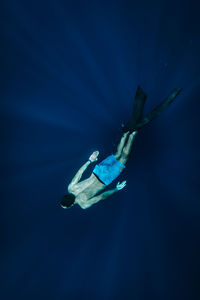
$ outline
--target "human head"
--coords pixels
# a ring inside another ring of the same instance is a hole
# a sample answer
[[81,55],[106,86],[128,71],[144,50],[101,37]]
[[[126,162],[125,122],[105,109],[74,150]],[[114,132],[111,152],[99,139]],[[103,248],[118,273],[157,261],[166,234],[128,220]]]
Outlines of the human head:
[[75,197],[74,194],[70,193],[67,194],[62,197],[62,199],[60,203],[61,207],[65,209],[68,208],[69,208],[74,205],[75,201]]

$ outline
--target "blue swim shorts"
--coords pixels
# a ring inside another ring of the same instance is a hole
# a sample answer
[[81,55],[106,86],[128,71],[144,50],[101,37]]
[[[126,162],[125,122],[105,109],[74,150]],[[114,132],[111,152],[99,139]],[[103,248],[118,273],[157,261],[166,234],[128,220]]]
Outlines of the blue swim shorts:
[[95,167],[93,170],[93,172],[105,185],[109,185],[112,181],[118,177],[125,167],[120,161],[116,159],[114,155],[111,155],[109,156],[97,165]]

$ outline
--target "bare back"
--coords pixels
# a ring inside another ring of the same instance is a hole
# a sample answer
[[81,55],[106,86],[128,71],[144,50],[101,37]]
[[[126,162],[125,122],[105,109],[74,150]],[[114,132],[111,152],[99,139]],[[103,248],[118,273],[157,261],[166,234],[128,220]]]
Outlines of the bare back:
[[106,188],[106,185],[99,181],[97,177],[92,173],[90,177],[85,180],[79,182],[70,189],[68,186],[68,191],[72,193],[76,196],[76,202],[79,204],[83,203],[92,198],[99,192]]

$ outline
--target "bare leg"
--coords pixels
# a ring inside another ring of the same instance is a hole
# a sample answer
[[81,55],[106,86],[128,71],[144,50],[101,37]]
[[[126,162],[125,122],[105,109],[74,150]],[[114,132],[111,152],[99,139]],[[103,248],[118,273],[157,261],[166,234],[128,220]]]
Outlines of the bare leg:
[[119,157],[120,157],[124,146],[128,135],[129,135],[129,131],[125,133],[124,133],[121,139],[119,144],[118,145],[116,153],[113,155],[117,158],[115,159],[119,159]]
[[125,145],[121,154],[121,156],[119,160],[122,164],[126,164],[127,161],[132,148],[133,142],[135,139],[137,132],[138,131],[133,131],[129,136],[129,138],[127,144]]

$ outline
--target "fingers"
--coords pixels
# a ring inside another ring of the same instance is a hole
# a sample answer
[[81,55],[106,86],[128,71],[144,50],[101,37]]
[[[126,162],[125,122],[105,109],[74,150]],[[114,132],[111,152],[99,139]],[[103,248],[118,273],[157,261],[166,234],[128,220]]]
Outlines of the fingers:
[[[121,183],[122,184],[126,184],[126,180]],[[120,184],[120,182],[117,183]]]
[[126,181],[123,181],[121,185],[122,185],[122,188],[126,186]]
[[117,187],[119,189],[121,189],[125,187],[126,185],[126,180],[124,181],[120,184],[120,182],[118,182]]
[[97,158],[99,154],[99,151],[95,151],[91,154],[90,158],[92,161],[93,162],[98,160],[98,158]]
[[99,151],[95,151],[96,155],[96,157],[95,161],[99,160],[98,159]]
[[99,151],[94,151],[93,154],[94,155],[98,156],[99,155]]

